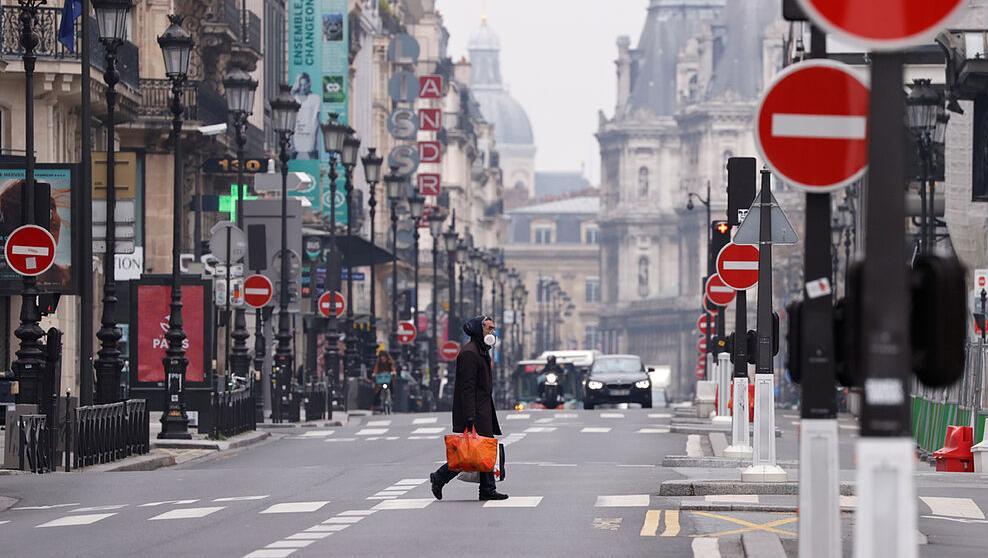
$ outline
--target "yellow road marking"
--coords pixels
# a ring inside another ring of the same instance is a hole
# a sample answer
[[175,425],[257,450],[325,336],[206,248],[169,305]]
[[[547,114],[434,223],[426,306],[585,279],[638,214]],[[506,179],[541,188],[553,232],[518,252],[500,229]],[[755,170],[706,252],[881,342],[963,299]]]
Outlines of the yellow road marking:
[[666,510],[665,528],[660,537],[674,537],[678,535],[680,531],[679,516],[678,510]]
[[661,510],[648,510],[646,513],[644,522],[639,536],[648,537],[654,537],[658,529],[661,514]]
[[776,527],[797,522],[799,517],[784,518],[763,524],[758,524],[742,519],[724,515],[697,511],[695,515],[721,520],[741,525],[741,529],[728,530],[714,533],[708,533],[693,536],[714,537],[720,537],[756,531],[765,531],[787,536],[796,537],[796,532],[780,529],[776,529]]

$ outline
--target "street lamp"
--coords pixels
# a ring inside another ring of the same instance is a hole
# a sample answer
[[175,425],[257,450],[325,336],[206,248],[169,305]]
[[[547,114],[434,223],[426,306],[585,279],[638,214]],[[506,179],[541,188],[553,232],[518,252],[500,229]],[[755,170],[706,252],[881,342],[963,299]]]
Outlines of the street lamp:
[[[705,224],[707,239],[708,261],[708,270],[711,268],[711,263],[717,254],[710,254],[709,251],[712,231],[710,231],[711,215],[711,184],[707,180],[706,191],[706,199],[693,192],[689,192],[686,207],[687,210],[692,211],[695,207],[693,203],[694,198],[706,207],[706,224]],[[704,274],[708,271],[704,270]]]
[[385,178],[386,194],[389,201],[392,239],[392,272],[391,315],[391,325],[389,339],[389,350],[394,358],[397,353],[397,309],[398,287],[397,258],[397,241],[398,209],[405,183],[405,178],[398,174],[398,166],[392,166],[391,171]]
[[[935,246],[935,218],[932,173],[932,165],[935,146],[942,143],[948,118],[941,95],[931,84],[930,79],[915,79],[906,100],[908,127],[915,138],[922,163],[922,171],[920,183],[921,211],[921,224],[919,250],[921,254],[930,253]],[[927,186],[929,182],[929,193]]]
[[105,97],[107,106],[106,128],[107,132],[106,175],[107,179],[105,236],[103,302],[100,330],[96,333],[101,345],[94,365],[97,376],[97,401],[102,404],[114,403],[120,399],[120,380],[123,364],[118,344],[123,334],[115,322],[117,301],[115,274],[115,253],[116,233],[115,212],[116,206],[115,161],[115,110],[117,102],[116,86],[119,82],[119,74],[117,70],[117,50],[127,37],[127,24],[132,4],[130,0],[94,0],[93,5],[98,26],[99,39],[105,49],[105,62],[104,81],[106,85]]
[[[232,114],[237,150],[237,198],[235,210],[236,225],[243,229],[243,203],[245,184],[244,175],[246,136],[249,116],[253,114],[255,95],[258,84],[243,68],[234,65],[223,82],[228,108]],[[231,334],[233,341],[229,359],[232,375],[247,378],[250,374],[250,358],[247,342],[249,335],[246,326],[245,310],[241,304],[234,311],[233,330]],[[227,284],[229,289],[230,281],[230,269],[232,265],[227,265]],[[250,380],[251,389],[259,388]],[[227,296],[227,312],[229,313],[229,296]],[[227,246],[231,245],[228,237]]]
[[[338,174],[337,165],[341,157],[350,128],[338,120],[339,114],[330,112],[328,121],[321,125],[324,147],[329,156],[328,175],[330,190],[330,223],[329,227],[330,237],[330,261],[327,272],[325,290],[333,294],[339,290],[341,263],[336,238],[337,199],[336,200]],[[334,306],[329,313],[326,331],[326,344],[324,358],[326,369],[326,377],[335,390],[339,374],[339,364],[338,343],[339,327]],[[346,302],[348,308],[352,302],[349,298]],[[349,373],[349,369],[345,369],[344,374]]]
[[[413,230],[413,249],[414,267],[413,280],[414,295],[411,302],[412,310],[412,322],[418,328],[419,296],[419,274],[420,260],[419,256],[420,224],[424,212],[425,198],[414,192],[408,199],[410,214]],[[420,381],[419,358],[418,346],[414,344],[411,348],[411,362],[413,375],[416,379],[416,382]]]
[[[376,187],[380,180],[381,169],[384,159],[376,154],[376,148],[370,147],[366,156],[361,159],[363,165],[365,178],[368,183],[369,201],[368,199],[370,229],[369,233],[371,244],[376,246],[375,226],[376,222]],[[376,265],[372,260],[370,268],[370,339],[376,349],[377,338],[376,293]],[[375,350],[367,351],[371,358],[376,358]],[[373,361],[366,363],[369,370],[373,365]]]
[[181,281],[181,267],[180,263],[183,213],[182,208],[183,157],[181,140],[183,107],[181,96],[183,86],[187,78],[190,58],[194,42],[190,34],[181,27],[183,17],[176,15],[169,15],[170,25],[157,40],[163,54],[166,76],[171,82],[172,139],[174,148],[173,191],[173,218],[171,298],[168,329],[165,335],[168,345],[163,361],[167,383],[165,411],[161,418],[162,429],[158,436],[161,439],[191,439],[184,399],[184,387],[188,363],[183,345],[186,337],[183,327]]
[[[443,225],[446,217],[444,213],[438,211],[431,214],[429,218],[429,227],[432,240],[432,291],[431,295],[432,305],[432,314],[430,322],[431,330],[431,340],[428,361],[430,376],[430,390],[435,396],[438,383],[438,309],[439,305],[438,294],[439,273],[438,268],[440,237],[443,237]],[[450,301],[450,311],[452,308],[452,301]]]
[[[358,160],[359,149],[361,142],[352,128],[347,127],[347,131],[340,157],[345,169],[345,187],[347,215],[346,231],[347,243],[351,246],[352,226],[354,214],[352,207],[353,201],[353,172]],[[359,361],[356,334],[353,317],[353,271],[351,263],[347,260],[347,295],[345,334],[345,351],[344,366],[347,376],[354,376],[358,368]]]
[[[457,292],[458,294],[456,315],[461,321],[465,315],[464,298],[464,276],[469,266],[470,251],[465,239],[459,237],[456,247],[455,259],[459,264],[459,271],[457,279]],[[455,214],[450,229],[446,234],[456,239],[458,235],[455,232]],[[449,237],[447,237],[447,250],[449,250]],[[453,278],[451,274],[450,280],[452,285]],[[452,272],[452,265],[450,269]]]
[[[281,195],[280,279],[278,330],[276,335],[277,345],[275,356],[275,375],[277,386],[277,394],[273,399],[282,401],[281,393],[285,390],[292,375],[291,367],[293,360],[293,336],[290,330],[289,312],[290,294],[289,284],[291,259],[288,249],[287,213],[288,187],[288,165],[290,158],[289,148],[295,129],[300,105],[291,94],[291,87],[281,83],[277,97],[270,101],[273,128],[278,135],[282,178]],[[278,422],[281,420],[281,406],[279,402]]]
[[[458,322],[462,315],[462,290],[463,268],[466,264],[465,247],[455,230],[456,215],[453,210],[450,225],[443,234],[444,248],[447,254],[447,272],[449,299],[449,304],[447,330],[447,340],[454,340],[454,331],[458,331]],[[457,279],[455,273],[455,267],[458,260],[460,264],[459,285],[457,290]],[[456,297],[459,292],[459,299]]]
[[483,286],[483,275],[485,272],[485,263],[483,253],[480,249],[471,247],[469,258],[471,263],[471,267],[473,283],[472,287],[473,295],[473,313],[476,315],[481,313]]

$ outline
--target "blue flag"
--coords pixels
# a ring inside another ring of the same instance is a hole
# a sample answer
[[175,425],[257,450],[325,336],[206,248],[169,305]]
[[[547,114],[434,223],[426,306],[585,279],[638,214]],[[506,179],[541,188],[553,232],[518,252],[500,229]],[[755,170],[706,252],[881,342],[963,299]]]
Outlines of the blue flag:
[[75,53],[75,22],[82,14],[82,5],[81,0],[65,0],[60,24],[58,34],[58,41],[64,45],[69,52]]

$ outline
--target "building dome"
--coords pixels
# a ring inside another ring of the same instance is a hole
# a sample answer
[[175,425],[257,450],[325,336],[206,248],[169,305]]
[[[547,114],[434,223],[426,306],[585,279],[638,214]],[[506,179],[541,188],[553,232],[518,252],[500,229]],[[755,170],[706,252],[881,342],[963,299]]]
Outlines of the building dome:
[[520,103],[503,90],[477,89],[473,91],[485,120],[494,124],[495,138],[498,145],[511,145],[515,144],[528,145],[534,144],[534,138],[530,122],[526,112]]
[[498,36],[494,32],[487,24],[486,17],[481,20],[481,27],[474,32],[471,36],[468,45],[469,50],[491,50],[500,51],[500,44]]

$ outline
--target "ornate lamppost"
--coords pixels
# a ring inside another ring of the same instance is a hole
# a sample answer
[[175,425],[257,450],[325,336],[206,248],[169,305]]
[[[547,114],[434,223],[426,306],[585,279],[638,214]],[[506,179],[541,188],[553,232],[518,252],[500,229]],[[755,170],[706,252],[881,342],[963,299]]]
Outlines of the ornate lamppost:
[[[359,369],[359,357],[353,311],[354,304],[353,293],[353,271],[351,263],[347,260],[346,265],[347,272],[346,291],[347,302],[346,309],[344,370],[347,376],[354,376]],[[345,169],[345,197],[347,212],[346,234],[349,246],[352,233],[352,224],[355,213],[352,208],[353,200],[353,172],[358,160],[359,148],[361,143],[351,127],[347,129],[348,133],[344,141],[340,157]]]
[[916,139],[918,152],[922,164],[920,185],[921,211],[919,243],[919,254],[929,254],[934,250],[936,241],[935,237],[936,223],[932,174],[935,146],[943,143],[948,118],[941,95],[933,87],[929,79],[916,79],[906,100],[909,129]]
[[[438,371],[438,352],[439,348],[438,333],[438,310],[439,306],[438,293],[439,274],[438,267],[440,239],[443,235],[443,224],[446,216],[441,212],[435,212],[429,216],[429,226],[432,243],[431,257],[432,261],[432,290],[431,294],[432,308],[430,323],[430,339],[428,360],[430,384],[430,391],[434,392]],[[450,311],[452,305],[450,302]]]
[[115,321],[117,302],[115,272],[116,227],[115,218],[116,201],[115,166],[115,112],[117,101],[116,87],[120,78],[117,68],[117,50],[127,37],[127,28],[132,4],[130,0],[93,0],[93,6],[96,16],[100,41],[105,49],[105,60],[104,81],[106,85],[105,97],[107,106],[107,117],[105,122],[107,130],[106,175],[107,179],[104,267],[103,303],[100,330],[96,333],[101,345],[94,363],[97,376],[97,401],[102,404],[112,403],[120,400],[120,379],[123,363],[118,345],[122,334]]
[[[277,380],[277,394],[273,399],[281,402],[281,394],[286,388],[292,376],[293,350],[293,335],[290,329],[290,317],[289,313],[290,295],[289,283],[291,259],[288,247],[287,215],[288,189],[288,180],[291,140],[295,130],[300,105],[291,94],[291,88],[286,84],[281,84],[276,98],[270,101],[273,127],[279,137],[279,154],[282,182],[281,188],[280,249],[280,284],[278,326],[276,335],[277,345],[275,353],[273,374]],[[281,420],[281,412],[277,419]]]
[[[363,165],[365,178],[368,184],[369,200],[368,199],[370,228],[369,232],[371,244],[376,245],[375,227],[376,221],[376,189],[379,182],[383,158],[376,154],[376,148],[368,148],[368,154],[361,159]],[[369,338],[374,345],[373,349],[376,349],[377,337],[376,292],[376,265],[372,260],[370,268],[370,303],[369,307],[370,317],[370,333]],[[366,351],[372,360],[366,364],[368,369],[372,368],[376,350]]]
[[170,25],[157,41],[163,53],[166,77],[171,81],[172,140],[174,149],[173,220],[171,291],[171,299],[168,329],[165,335],[168,345],[163,361],[167,386],[165,411],[161,418],[162,430],[157,437],[163,439],[190,439],[184,396],[184,388],[188,363],[184,347],[186,336],[183,328],[180,255],[181,249],[183,212],[182,207],[183,156],[181,139],[183,107],[181,95],[187,76],[194,41],[189,33],[181,27],[183,17],[176,15],[169,15]]
[[[407,199],[413,228],[413,256],[414,262],[413,283],[414,295],[411,302],[412,322],[418,328],[419,296],[419,273],[420,265],[419,248],[420,234],[419,227],[424,211],[425,199],[416,192]],[[408,348],[411,352],[410,359],[413,376],[418,385],[421,381],[420,358],[417,343]]]
[[398,167],[392,165],[391,172],[385,177],[386,193],[390,208],[392,242],[391,305],[391,320],[389,340],[389,349],[394,359],[398,353],[397,330],[397,318],[398,312],[397,308],[398,290],[397,250],[398,209],[406,179],[397,173]]
[[[459,238],[456,247],[455,259],[459,264],[459,271],[457,279],[457,288],[458,298],[456,315],[461,322],[465,317],[464,296],[464,278],[469,266],[470,251],[464,238]],[[453,237],[457,238],[454,227],[455,223],[455,216],[454,223],[450,229]],[[452,285],[452,266],[450,280]],[[447,240],[447,249],[450,246]]]
[[[350,128],[338,121],[338,114],[330,113],[328,122],[321,125],[325,149],[329,156],[329,169],[328,173],[331,203],[330,216],[330,255],[326,283],[326,291],[335,292],[339,290],[341,269],[339,252],[336,240],[336,200],[338,172],[337,166],[343,150],[345,141],[350,132]],[[326,347],[324,357],[327,378],[335,388],[338,382],[339,370],[338,338],[339,328],[334,307],[329,314],[326,335]],[[353,303],[348,299],[346,303],[348,307]]]
[[[253,114],[255,95],[258,84],[242,67],[234,66],[223,82],[228,108],[232,114],[237,152],[237,196],[235,212],[237,226],[243,229],[243,200],[245,185],[244,175],[246,136],[249,116]],[[233,340],[230,359],[232,375],[247,378],[250,374],[250,358],[247,342],[249,335],[246,324],[245,310],[242,304],[234,309],[233,329],[231,336]],[[250,381],[251,389],[255,389],[254,381]],[[231,266],[227,266],[228,275]]]

